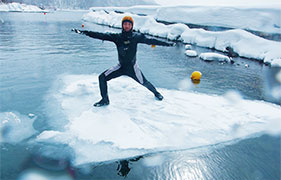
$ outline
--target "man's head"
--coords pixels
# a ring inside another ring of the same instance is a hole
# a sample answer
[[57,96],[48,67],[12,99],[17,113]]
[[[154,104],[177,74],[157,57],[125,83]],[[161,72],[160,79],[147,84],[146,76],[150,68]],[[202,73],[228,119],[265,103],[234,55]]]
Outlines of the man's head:
[[133,27],[133,24],[134,22],[131,16],[125,16],[122,20],[122,29],[126,32],[132,31]]

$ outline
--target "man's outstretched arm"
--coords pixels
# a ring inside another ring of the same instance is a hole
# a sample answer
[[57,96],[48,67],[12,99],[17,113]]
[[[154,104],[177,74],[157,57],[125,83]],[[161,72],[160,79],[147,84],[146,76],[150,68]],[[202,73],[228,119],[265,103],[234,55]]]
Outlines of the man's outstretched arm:
[[103,33],[91,31],[81,30],[75,29],[73,29],[71,30],[79,34],[84,34],[90,37],[102,40],[105,40],[115,42],[115,37],[114,35],[116,34],[110,33]]

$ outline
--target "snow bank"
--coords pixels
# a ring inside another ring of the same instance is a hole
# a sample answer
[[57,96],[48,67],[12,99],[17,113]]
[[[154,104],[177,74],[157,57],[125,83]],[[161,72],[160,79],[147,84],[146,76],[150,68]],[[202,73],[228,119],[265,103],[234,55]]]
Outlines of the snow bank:
[[22,115],[16,112],[4,112],[0,113],[0,129],[1,131],[0,142],[14,143],[18,143],[25,139],[30,137],[31,136],[36,133],[36,131],[33,127],[33,123],[36,118],[37,117],[30,113],[30,117]]
[[173,6],[178,5],[176,6],[182,5],[199,6],[229,6],[242,7],[246,6],[257,7],[280,7],[281,3],[280,0],[266,0],[268,1],[260,0],[236,0],[232,1],[218,0],[187,0],[189,1],[183,0],[172,1],[170,0],[153,0],[160,5],[165,6]]
[[[251,101],[240,98],[234,98],[207,95],[175,90],[159,89],[165,98],[163,101],[156,101],[153,95],[148,90],[131,79],[127,77],[123,77],[115,79],[109,82],[109,88],[111,104],[106,107],[96,108],[91,105],[100,99],[97,75],[64,75],[56,82],[59,86],[55,85],[46,99],[45,103],[47,110],[51,114],[61,114],[67,122],[62,130],[44,131],[37,138],[37,142],[60,143],[67,144],[75,150],[75,159],[73,163],[77,164],[81,164],[89,162],[100,162],[132,157],[149,153],[161,151],[183,149],[214,144],[239,138],[243,138],[256,133],[266,132],[278,134],[281,132],[280,126],[276,126],[279,122],[281,115],[281,110],[279,106],[261,101]],[[50,121],[63,121],[62,116],[51,116]]]
[[9,4],[0,3],[0,13],[1,11],[8,12],[46,12],[46,11],[41,9],[38,7],[33,5],[29,5],[17,3],[7,3]]
[[206,26],[212,26],[228,28],[237,28],[255,31],[270,33],[277,33],[281,34],[281,19],[280,15],[281,7],[281,3],[275,5],[271,5],[263,6],[265,5],[255,6],[246,5],[242,6],[221,6],[218,4],[211,6],[207,3],[199,5],[193,5],[186,1],[185,5],[175,6],[177,5],[165,6],[144,6],[122,7],[106,7],[102,8],[98,7],[92,7],[91,10],[96,11],[102,10],[111,11],[128,12],[126,13],[149,15],[159,21],[171,22],[176,23],[192,24]]
[[240,7],[205,6],[182,6],[176,7],[163,7],[159,8],[155,17],[158,21],[174,22],[192,24],[208,26],[214,26],[232,28],[237,28],[256,31],[262,32],[273,33],[281,33],[281,21],[280,12],[281,8],[264,8]]
[[269,64],[275,60],[281,58],[281,51],[280,53],[281,42],[278,42],[264,39],[254,35],[244,30],[236,29],[225,31],[216,32],[203,30],[204,29],[191,29],[187,26],[183,24],[178,24],[166,25],[159,23],[151,16],[141,16],[129,13],[122,14],[111,11],[112,12],[99,11],[95,11],[84,15],[83,20],[100,24],[121,28],[121,22],[122,18],[126,15],[132,16],[135,22],[134,29],[141,32],[160,37],[167,38],[171,40],[175,40],[177,39],[181,40],[185,43],[195,44],[195,45],[204,47],[213,48],[222,51],[227,52],[226,48],[230,47],[238,54],[243,57],[256,59],[261,60]]

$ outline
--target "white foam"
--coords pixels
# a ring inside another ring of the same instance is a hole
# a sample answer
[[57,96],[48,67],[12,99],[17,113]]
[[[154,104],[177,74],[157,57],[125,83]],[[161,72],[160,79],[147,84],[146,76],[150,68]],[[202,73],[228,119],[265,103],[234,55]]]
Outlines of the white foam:
[[[110,105],[106,107],[96,108],[91,105],[100,99],[97,75],[67,75],[59,78],[61,86],[53,89],[48,96],[52,96],[52,100],[46,101],[46,107],[51,106],[50,110],[54,110],[56,105],[58,112],[65,115],[68,121],[64,130],[58,131],[46,131],[37,137],[37,141],[44,142],[54,142],[65,143],[72,147],[76,153],[74,163],[78,164],[90,162],[94,162],[109,161],[122,158],[126,158],[153,152],[188,148],[214,144],[239,138],[244,138],[250,135],[267,131],[269,132],[271,124],[275,124],[277,119],[281,118],[281,109],[276,105],[260,101],[252,101],[240,99],[234,103],[230,101],[222,96],[218,96],[175,90],[159,89],[164,96],[164,100],[160,102],[155,100],[153,94],[137,83],[133,80],[127,77],[122,77],[112,80],[107,84],[109,85]],[[60,118],[53,117],[50,121],[60,121]],[[280,125],[274,132],[281,133]]]

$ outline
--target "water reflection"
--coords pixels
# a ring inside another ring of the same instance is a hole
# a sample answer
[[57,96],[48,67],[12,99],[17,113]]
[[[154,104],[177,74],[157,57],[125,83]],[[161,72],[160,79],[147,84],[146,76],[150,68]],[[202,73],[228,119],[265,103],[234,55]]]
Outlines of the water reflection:
[[265,78],[265,92],[267,99],[268,100],[277,104],[281,105],[281,68],[279,67],[271,67],[266,71]]
[[38,180],[42,179],[47,180],[57,179],[62,180],[71,180],[75,179],[75,173],[74,169],[71,165],[71,152],[69,147],[62,145],[56,144],[58,145],[36,145],[31,148],[29,157],[22,163],[22,171],[19,175],[17,179],[20,180]]
[[139,157],[127,160],[122,160],[118,162],[117,172],[119,173],[116,173],[120,176],[124,177],[128,177],[127,176],[129,173],[131,169],[131,167],[130,167],[132,162],[135,162],[141,159],[142,157],[143,159],[143,156],[139,156]]

